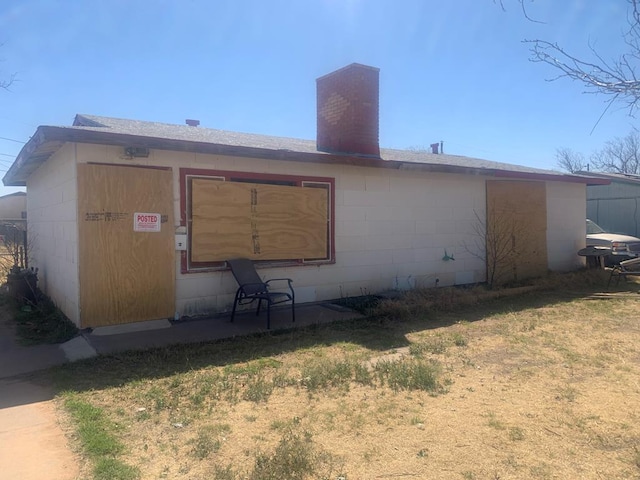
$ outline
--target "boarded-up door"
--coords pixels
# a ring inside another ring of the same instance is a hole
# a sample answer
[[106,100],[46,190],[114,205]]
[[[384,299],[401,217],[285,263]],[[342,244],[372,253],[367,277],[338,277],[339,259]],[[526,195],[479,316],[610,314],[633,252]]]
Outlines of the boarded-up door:
[[[78,171],[79,265],[81,326],[85,328],[173,317],[175,310],[175,260],[172,182],[171,170],[120,166],[79,164]],[[133,218],[135,213],[159,214],[161,220],[158,226],[154,216]]]
[[548,270],[546,235],[547,222],[546,207],[546,187],[544,182],[512,181],[487,181],[486,187],[487,209],[486,241],[488,282],[495,284],[501,284],[544,275]]

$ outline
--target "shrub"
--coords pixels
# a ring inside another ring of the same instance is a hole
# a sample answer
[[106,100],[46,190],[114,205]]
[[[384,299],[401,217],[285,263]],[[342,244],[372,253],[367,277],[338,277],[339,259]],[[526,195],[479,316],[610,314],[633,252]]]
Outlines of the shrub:
[[16,324],[16,331],[23,344],[29,345],[62,343],[75,337],[78,333],[77,328],[48,297],[43,296],[37,305],[27,305],[20,307],[15,301],[7,300],[7,303],[13,306],[14,316],[14,320]]

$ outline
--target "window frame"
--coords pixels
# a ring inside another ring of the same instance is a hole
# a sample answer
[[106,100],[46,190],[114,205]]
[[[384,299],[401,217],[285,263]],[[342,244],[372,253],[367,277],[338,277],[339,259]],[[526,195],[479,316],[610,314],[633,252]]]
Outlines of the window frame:
[[181,252],[181,274],[209,272],[228,269],[226,262],[192,262],[190,258],[191,254],[191,226],[190,217],[191,199],[190,180],[194,178],[215,179],[227,181],[253,182],[280,185],[285,184],[310,188],[326,188],[328,192],[327,233],[327,258],[319,259],[263,260],[255,262],[260,265],[277,267],[292,266],[335,264],[335,178],[327,177],[303,176],[231,171],[211,169],[179,168],[180,184],[180,227],[184,228],[187,236],[187,249]]

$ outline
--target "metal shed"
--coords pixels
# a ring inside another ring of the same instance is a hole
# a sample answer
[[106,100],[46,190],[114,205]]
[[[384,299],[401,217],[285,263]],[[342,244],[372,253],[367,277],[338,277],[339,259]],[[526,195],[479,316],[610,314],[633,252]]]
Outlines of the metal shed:
[[611,232],[620,233],[636,236],[640,236],[640,175],[628,174],[618,174],[587,172],[582,172],[594,177],[609,179],[611,183],[607,185],[591,185],[587,186],[586,216],[606,230]]

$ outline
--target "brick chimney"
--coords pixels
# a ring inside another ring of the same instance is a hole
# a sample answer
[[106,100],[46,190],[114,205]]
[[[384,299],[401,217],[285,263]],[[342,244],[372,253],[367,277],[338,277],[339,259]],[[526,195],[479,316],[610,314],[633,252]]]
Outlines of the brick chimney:
[[337,153],[348,153],[380,156],[379,141],[379,68],[354,63],[317,79],[317,148],[321,151]]

